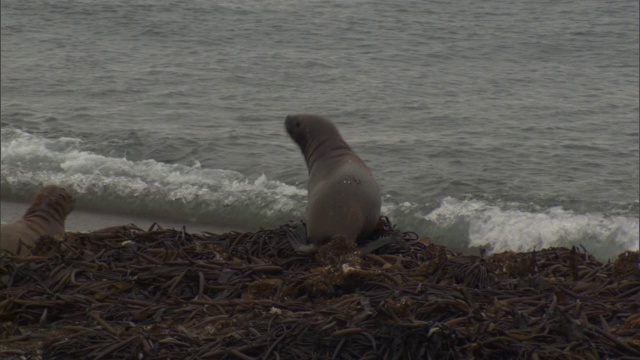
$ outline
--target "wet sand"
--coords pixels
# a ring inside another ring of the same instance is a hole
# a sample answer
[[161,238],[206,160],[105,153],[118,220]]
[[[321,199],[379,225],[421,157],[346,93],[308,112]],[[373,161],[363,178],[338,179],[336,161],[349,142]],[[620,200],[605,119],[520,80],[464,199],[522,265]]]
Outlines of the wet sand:
[[[181,229],[184,225],[189,232],[206,232],[220,233],[234,230],[245,231],[248,229],[237,229],[229,227],[198,223],[182,223],[166,219],[153,219],[142,216],[120,214],[99,212],[80,208],[76,208],[68,216],[65,223],[67,231],[80,232],[94,231],[103,228],[122,225],[134,224],[143,229],[147,229],[156,222],[164,228],[171,229],[169,228]],[[0,220],[4,223],[9,223],[20,219],[28,208],[29,203],[1,200],[0,203]]]

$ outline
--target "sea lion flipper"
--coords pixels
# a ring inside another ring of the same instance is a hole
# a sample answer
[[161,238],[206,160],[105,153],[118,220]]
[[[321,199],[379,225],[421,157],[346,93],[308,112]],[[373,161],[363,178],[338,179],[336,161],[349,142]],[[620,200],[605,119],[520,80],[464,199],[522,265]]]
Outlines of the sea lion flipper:
[[370,242],[363,246],[357,249],[363,254],[367,254],[372,252],[388,244],[396,241],[401,238],[396,234],[392,235],[389,235],[382,237]]
[[298,225],[286,228],[287,239],[295,251],[298,252],[308,254],[313,252],[317,249],[315,245],[309,244],[308,239],[307,232],[306,228],[303,223],[298,224]]

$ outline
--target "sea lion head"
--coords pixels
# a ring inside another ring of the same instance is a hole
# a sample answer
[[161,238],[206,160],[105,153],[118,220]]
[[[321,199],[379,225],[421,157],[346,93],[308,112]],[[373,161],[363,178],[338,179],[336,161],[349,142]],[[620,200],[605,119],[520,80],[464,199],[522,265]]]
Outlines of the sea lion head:
[[351,151],[349,147],[341,136],[336,126],[330,121],[320,116],[308,114],[301,114],[297,115],[290,115],[285,118],[285,128],[289,135],[299,146],[304,156],[308,166],[311,164],[311,159],[315,156],[322,156],[326,151],[333,150],[343,149]]
[[30,207],[25,215],[26,216],[41,210],[48,210],[57,213],[64,218],[75,208],[75,198],[67,189],[54,185],[47,185],[41,189],[41,190],[34,198]]

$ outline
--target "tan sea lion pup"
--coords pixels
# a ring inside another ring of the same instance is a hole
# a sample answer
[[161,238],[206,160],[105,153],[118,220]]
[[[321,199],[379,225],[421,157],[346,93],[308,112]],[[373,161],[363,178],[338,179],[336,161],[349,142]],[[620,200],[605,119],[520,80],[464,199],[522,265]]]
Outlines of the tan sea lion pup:
[[297,243],[289,239],[296,250],[303,252],[313,252],[321,245],[331,240],[332,236],[343,235],[348,239],[359,240],[367,239],[372,235],[380,215],[381,203],[380,189],[370,170],[361,158],[357,156],[343,139],[335,126],[331,121],[316,115],[301,114],[286,116],[285,127],[290,136],[299,146],[304,156],[309,171],[308,194],[308,204],[306,212],[307,232],[307,243],[295,239]]
[[29,250],[22,245],[19,253],[17,249],[20,241],[29,246],[33,246],[40,237],[44,235],[54,236],[63,236],[65,233],[65,221],[66,217],[73,209],[75,205],[75,199],[67,190],[61,187],[53,185],[48,185],[43,188],[34,198],[31,205],[22,218],[14,223],[0,225],[0,250],[6,250],[24,255]]

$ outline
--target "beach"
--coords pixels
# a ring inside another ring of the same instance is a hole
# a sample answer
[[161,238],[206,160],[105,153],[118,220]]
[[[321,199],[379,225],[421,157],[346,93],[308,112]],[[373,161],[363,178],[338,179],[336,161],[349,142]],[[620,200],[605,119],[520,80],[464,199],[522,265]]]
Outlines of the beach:
[[[18,220],[44,185],[64,187],[75,199],[75,208],[66,218],[64,235],[58,218],[73,205],[68,199],[27,225],[58,231],[24,245],[22,257],[7,251],[0,252],[0,359],[21,359],[620,359],[640,358],[640,92],[640,41],[638,0],[600,0],[537,2],[472,1],[446,2],[402,0],[314,1],[262,0],[231,1],[123,0],[3,0],[0,4],[2,43],[0,115],[0,220],[5,224]],[[380,218],[373,235],[359,243],[339,235],[313,253],[296,253],[290,243],[307,215],[309,170],[299,148],[285,130],[286,117],[306,113],[331,119],[346,143],[370,169],[380,190]],[[382,240],[384,245],[374,249],[369,241]]]

